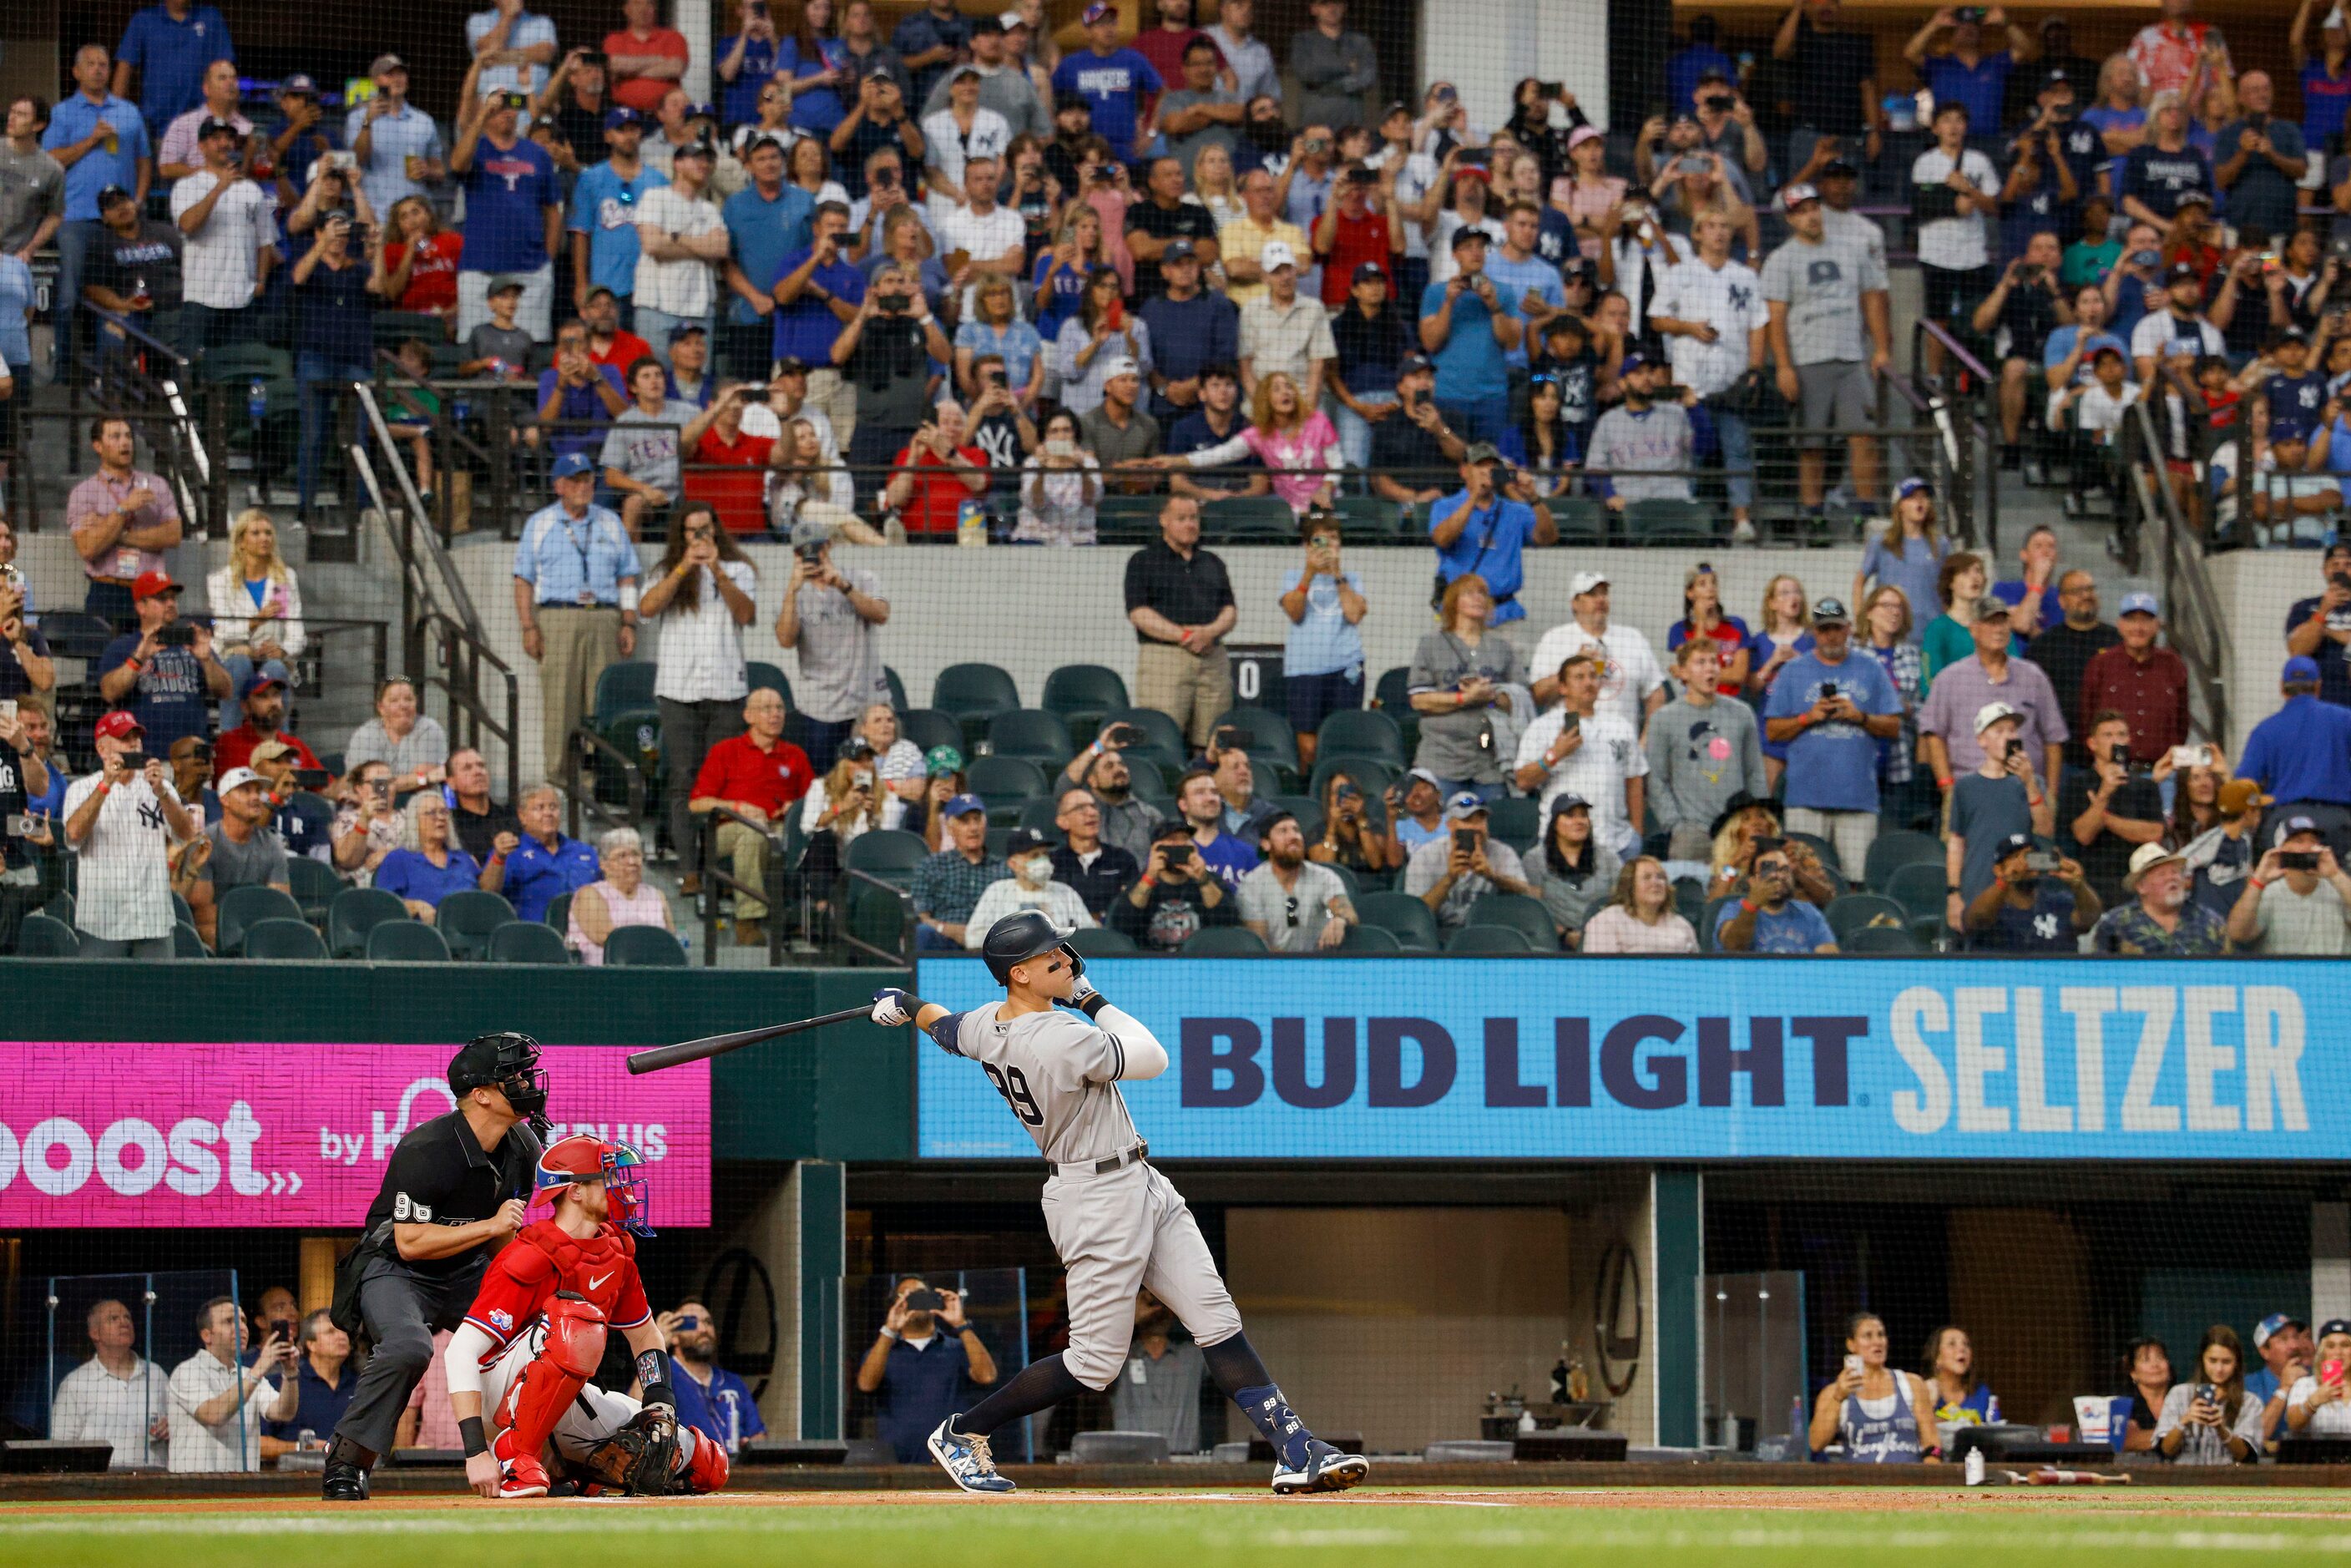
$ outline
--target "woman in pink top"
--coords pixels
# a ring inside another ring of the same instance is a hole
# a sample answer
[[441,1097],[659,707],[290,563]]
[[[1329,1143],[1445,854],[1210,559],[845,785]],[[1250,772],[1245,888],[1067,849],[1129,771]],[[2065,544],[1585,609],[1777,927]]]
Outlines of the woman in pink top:
[[1585,923],[1581,947],[1585,954],[1695,954],[1699,951],[1697,936],[1689,922],[1677,912],[1672,889],[1661,861],[1643,854],[1627,862],[1620,872],[1613,902]]
[[1311,508],[1333,505],[1336,475],[1343,464],[1336,428],[1319,409],[1309,409],[1290,374],[1275,371],[1259,381],[1252,406],[1252,424],[1223,443],[1180,456],[1165,456],[1148,460],[1155,467],[1213,467],[1232,464],[1253,453],[1270,473],[1273,490],[1301,517]]
[[1552,204],[1570,218],[1584,257],[1596,259],[1610,231],[1609,217],[1624,198],[1627,182],[1605,172],[1605,143],[1602,131],[1586,124],[1572,132],[1569,141],[1571,170],[1553,182]]
[[632,925],[652,925],[675,930],[664,894],[643,883],[644,857],[641,838],[633,829],[619,828],[603,834],[597,842],[601,878],[575,892],[569,909],[566,944],[590,967],[604,963],[604,946],[615,928]]

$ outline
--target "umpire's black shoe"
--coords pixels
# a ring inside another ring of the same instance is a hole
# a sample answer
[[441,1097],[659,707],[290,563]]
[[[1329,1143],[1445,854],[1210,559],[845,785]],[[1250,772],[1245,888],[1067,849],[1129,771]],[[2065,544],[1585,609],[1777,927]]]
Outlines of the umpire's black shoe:
[[322,1500],[328,1501],[362,1501],[370,1500],[368,1472],[351,1460],[330,1456],[325,1464],[322,1485]]

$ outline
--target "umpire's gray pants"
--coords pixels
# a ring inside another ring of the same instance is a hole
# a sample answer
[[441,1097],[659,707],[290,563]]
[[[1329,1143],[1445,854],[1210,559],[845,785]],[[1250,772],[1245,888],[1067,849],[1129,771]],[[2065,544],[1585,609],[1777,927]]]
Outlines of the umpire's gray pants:
[[1043,1188],[1042,1206],[1051,1240],[1066,1269],[1070,1335],[1064,1365],[1078,1381],[1095,1391],[1109,1388],[1124,1364],[1133,1340],[1137,1291],[1145,1287],[1175,1313],[1202,1347],[1214,1346],[1241,1333],[1241,1320],[1187,1205],[1166,1176],[1144,1161],[1105,1175],[1056,1173]]
[[353,1397],[335,1433],[381,1457],[393,1447],[398,1420],[434,1354],[434,1330],[456,1328],[479,1288],[483,1269],[467,1268],[446,1279],[423,1277],[396,1260],[378,1257],[365,1265],[359,1289],[358,1302],[374,1348],[360,1374]]

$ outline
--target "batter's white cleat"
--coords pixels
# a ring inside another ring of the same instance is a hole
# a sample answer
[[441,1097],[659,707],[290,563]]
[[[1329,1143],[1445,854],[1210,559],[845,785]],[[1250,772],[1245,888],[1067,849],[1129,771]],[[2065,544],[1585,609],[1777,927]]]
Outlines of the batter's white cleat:
[[1279,1461],[1270,1484],[1275,1494],[1283,1496],[1348,1490],[1368,1478],[1370,1462],[1362,1456],[1344,1453],[1319,1438],[1310,1440],[1306,1463],[1295,1469]]
[[948,1417],[927,1437],[927,1449],[957,1486],[966,1492],[993,1495],[1008,1494],[1017,1490],[1015,1483],[996,1471],[987,1437],[960,1434],[952,1429],[953,1416]]

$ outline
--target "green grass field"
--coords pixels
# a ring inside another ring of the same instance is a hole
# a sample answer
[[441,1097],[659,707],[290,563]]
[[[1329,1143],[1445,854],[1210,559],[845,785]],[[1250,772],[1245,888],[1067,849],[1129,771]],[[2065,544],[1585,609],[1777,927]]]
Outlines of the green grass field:
[[1246,1495],[1071,1493],[996,1501],[928,1494],[838,1494],[658,1502],[478,1503],[462,1500],[388,1500],[357,1511],[261,1500],[131,1507],[84,1504],[0,1509],[0,1563],[61,1568],[679,1568],[687,1563],[852,1565],[923,1563],[973,1568],[1040,1564],[1080,1568],[1204,1568],[1244,1560],[1255,1565],[1586,1563],[1625,1568],[1734,1563],[1749,1568],[1941,1563],[2089,1568],[2105,1563],[2343,1561],[2351,1551],[2351,1492],[2199,1489],[2178,1491],[2130,1489],[1890,1492],[1876,1489],[1416,1491],[1391,1487],[1333,1499],[1280,1500]]

